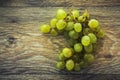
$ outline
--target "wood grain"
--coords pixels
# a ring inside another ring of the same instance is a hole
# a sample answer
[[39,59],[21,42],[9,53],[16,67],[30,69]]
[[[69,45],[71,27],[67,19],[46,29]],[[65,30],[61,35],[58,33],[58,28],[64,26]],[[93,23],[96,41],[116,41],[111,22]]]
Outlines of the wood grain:
[[[57,56],[58,52],[64,47],[68,45],[67,44],[66,40],[61,36],[55,37],[48,35],[41,34],[40,29],[40,25],[45,24],[43,23],[48,23],[50,19],[54,17],[56,10],[61,7],[43,7],[45,8],[37,7],[0,7],[0,80],[30,80],[28,79],[37,80],[67,80],[71,80],[73,79],[78,80],[80,79],[85,80],[91,78],[91,80],[97,80],[95,79],[104,80],[119,80],[120,78],[120,22],[119,24],[120,18],[120,6],[116,6],[118,7],[88,7],[88,9],[90,13],[93,18],[97,18],[100,22],[100,26],[105,30],[106,34],[105,38],[103,40],[103,45],[100,45],[101,48],[99,50],[96,55],[96,59],[95,63],[84,69],[79,72],[74,72],[60,71],[55,68],[55,64],[57,60]],[[87,7],[78,7],[78,9],[82,12]],[[85,74],[84,76],[82,75]]]
[[8,7],[12,6],[21,7],[26,7],[24,6],[29,7],[34,7],[36,6],[39,7],[37,6],[42,7],[61,7],[62,6],[67,7],[74,6],[78,7],[83,6],[85,7],[86,5],[86,7],[91,6],[119,6],[120,4],[120,0],[0,0],[0,6],[4,6],[4,7],[8,6]]

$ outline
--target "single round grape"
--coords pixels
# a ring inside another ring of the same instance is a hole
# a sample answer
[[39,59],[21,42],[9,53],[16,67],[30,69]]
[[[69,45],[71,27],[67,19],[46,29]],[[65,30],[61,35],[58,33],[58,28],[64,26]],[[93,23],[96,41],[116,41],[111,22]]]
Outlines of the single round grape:
[[62,52],[61,52],[58,57],[60,59],[58,60],[64,61],[66,58]]
[[44,33],[49,33],[51,28],[49,25],[42,25],[41,28],[41,32]]
[[89,33],[88,35],[90,38],[91,43],[96,43],[97,39],[96,35],[92,33]]
[[74,68],[75,71],[80,71],[81,67],[80,69],[80,64],[79,63],[75,63]]
[[90,45],[86,46],[84,46],[85,51],[88,53],[92,52],[93,51],[93,47],[91,43]]
[[66,26],[66,22],[63,20],[59,20],[56,24],[57,29],[59,30],[63,30],[65,27]]
[[79,16],[79,11],[77,10],[72,10],[71,12],[74,19],[78,18]]
[[74,26],[74,30],[77,32],[81,32],[82,30],[82,25],[79,23],[75,23]]
[[58,33],[55,29],[51,29],[51,32],[50,32],[53,36],[57,36],[58,34]]
[[56,17],[55,19],[54,17],[50,22],[50,26],[53,28],[55,28],[57,21]]
[[95,19],[91,19],[88,24],[88,26],[92,29],[94,29],[98,27],[99,26],[99,22]]
[[84,56],[84,60],[89,63],[93,63],[94,61],[94,56],[91,54],[85,54]]
[[84,35],[88,35],[91,31],[90,28],[84,28],[83,33]]
[[80,63],[79,63],[81,68],[84,68],[88,66],[88,63],[86,61],[82,60],[81,59]]
[[68,22],[66,26],[65,30],[69,31],[73,29],[74,25],[74,22]]
[[62,9],[58,9],[56,14],[56,18],[59,19],[64,19],[67,15],[67,13]]
[[72,56],[72,52],[70,48],[64,48],[62,51],[63,55],[67,58],[71,57]]
[[97,36],[100,38],[103,38],[105,35],[105,33],[101,28],[98,32]]
[[77,41],[73,39],[69,39],[68,42],[68,43],[70,46],[74,46],[75,43],[77,43]]
[[79,22],[85,22],[86,18],[83,16],[79,16],[78,19]]
[[79,35],[78,33],[73,30],[69,31],[69,37],[73,39],[78,39]]
[[82,45],[87,46],[90,44],[90,38],[87,36],[83,36],[81,40]]
[[64,69],[65,67],[65,62],[61,61],[59,61],[58,63],[57,61],[56,67],[59,69]]
[[69,71],[73,70],[74,66],[74,61],[71,59],[70,59],[66,61],[66,69]]
[[76,52],[81,52],[83,48],[81,43],[76,43],[74,46],[75,53]]

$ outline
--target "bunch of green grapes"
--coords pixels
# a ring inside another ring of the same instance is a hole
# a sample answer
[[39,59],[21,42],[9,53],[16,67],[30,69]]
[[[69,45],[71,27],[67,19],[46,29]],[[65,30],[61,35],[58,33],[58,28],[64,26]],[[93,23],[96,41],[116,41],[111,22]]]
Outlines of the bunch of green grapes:
[[45,24],[40,27],[41,28],[41,32],[47,34],[45,33],[49,33],[53,35],[54,36],[56,36],[60,34],[65,36],[66,40],[68,41],[69,47],[66,47],[62,49],[60,53],[59,51],[58,57],[59,61],[57,62],[56,67],[61,70],[64,69],[68,70],[69,71],[76,70],[74,71],[79,71],[83,68],[94,62],[95,57],[94,56],[95,51],[98,40],[98,39],[103,38],[105,34],[103,30],[101,29],[99,25],[99,21],[96,19],[91,19],[89,14],[87,10],[84,11],[83,14],[80,14],[79,10],[76,9],[72,10],[68,13],[63,9],[58,9],[56,13],[56,17],[52,19],[51,19],[49,24]]

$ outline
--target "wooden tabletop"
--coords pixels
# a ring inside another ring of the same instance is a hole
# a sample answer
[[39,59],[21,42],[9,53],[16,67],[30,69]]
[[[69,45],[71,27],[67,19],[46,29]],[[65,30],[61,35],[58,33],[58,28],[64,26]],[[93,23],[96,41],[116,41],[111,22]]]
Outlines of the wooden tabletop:
[[[0,0],[0,80],[74,80],[120,80],[120,0]],[[103,43],[104,44],[100,45],[100,48],[96,54],[95,58],[96,58],[94,63],[88,67],[84,69],[83,69],[79,72],[74,72],[60,71],[56,69],[55,64],[57,61],[57,56],[59,51],[66,46],[67,46],[67,43],[65,39],[61,36],[53,37],[49,35],[45,35],[40,32],[40,25],[47,23],[54,17],[57,9],[62,8],[64,7],[66,10],[71,8],[71,6],[72,6],[78,9],[82,12],[83,12],[83,10],[87,8],[90,13],[91,17],[99,20],[101,28],[106,32],[105,38],[103,39]]]

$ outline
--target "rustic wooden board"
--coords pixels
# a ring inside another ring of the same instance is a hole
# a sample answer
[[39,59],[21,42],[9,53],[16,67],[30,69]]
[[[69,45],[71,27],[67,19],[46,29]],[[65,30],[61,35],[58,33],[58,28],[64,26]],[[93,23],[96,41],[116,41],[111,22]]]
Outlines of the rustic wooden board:
[[[102,3],[106,1],[106,3],[104,4],[100,4],[96,3],[95,5],[93,4],[88,7],[84,5],[89,4],[90,4],[88,0],[88,2],[80,7],[76,7],[82,12],[86,7],[88,9],[92,17],[98,19],[100,22],[101,27],[105,30],[106,34],[105,38],[103,40],[103,45],[100,45],[101,49],[97,52],[96,56],[96,60],[95,63],[85,69],[84,69],[79,72],[74,72],[60,71],[55,68],[55,64],[57,60],[57,55],[60,50],[64,47],[68,45],[67,44],[66,40],[61,36],[55,37],[48,35],[41,34],[40,29],[40,25],[45,24],[43,23],[48,23],[51,18],[53,18],[57,9],[62,8],[60,7],[32,7],[39,3],[40,3],[41,0],[36,0],[36,4],[34,1],[31,3],[35,3],[35,5],[30,5],[31,0],[26,0],[26,2],[28,2],[31,7],[24,7],[29,5],[25,3],[25,0],[13,0],[8,0],[9,3],[3,3],[2,0],[1,0],[0,4],[5,7],[0,7],[0,80],[30,80],[28,79],[35,80],[73,80],[71,79],[80,80],[86,80],[90,79],[95,80],[119,80],[120,78],[120,9],[119,0],[114,0],[112,6],[111,4],[112,0],[101,0]],[[57,3],[61,3],[63,2],[61,1],[66,2],[62,0],[57,2],[54,6],[62,6]],[[48,4],[43,1],[46,6],[51,6],[50,2]],[[80,5],[76,2],[77,3],[73,5],[80,6]],[[42,2],[41,4],[37,5],[38,6],[42,6]],[[14,7],[16,6],[22,6],[20,7]],[[16,5],[16,3],[18,4],[20,5]],[[51,2],[52,0],[48,1]],[[68,4],[67,7],[69,6]]]
[[120,0],[0,0],[0,6],[4,6],[4,7],[8,6],[9,8],[9,6],[26,7],[24,6],[29,7],[27,6],[32,7],[30,6],[34,7],[36,6],[45,7],[51,7],[49,6],[53,7],[57,7],[60,6],[58,7],[65,6],[63,7],[76,6],[78,7],[83,6],[119,6],[120,4]]

